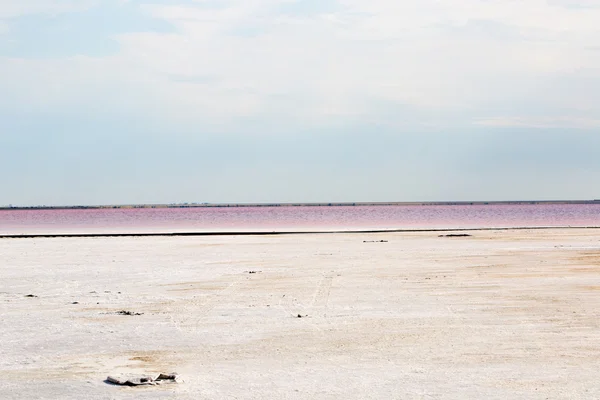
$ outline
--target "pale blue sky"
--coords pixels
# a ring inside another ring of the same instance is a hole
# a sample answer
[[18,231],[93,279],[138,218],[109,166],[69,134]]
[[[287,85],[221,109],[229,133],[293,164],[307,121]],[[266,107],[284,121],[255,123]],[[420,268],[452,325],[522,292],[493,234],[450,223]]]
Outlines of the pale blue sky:
[[81,204],[193,202],[412,201],[600,198],[600,54],[600,0],[419,0],[205,0],[141,1],[129,0],[0,0],[0,205]]

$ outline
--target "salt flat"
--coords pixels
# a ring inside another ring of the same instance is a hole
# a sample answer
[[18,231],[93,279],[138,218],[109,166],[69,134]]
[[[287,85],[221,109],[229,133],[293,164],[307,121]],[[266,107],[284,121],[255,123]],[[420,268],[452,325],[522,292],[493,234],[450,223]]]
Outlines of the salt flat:
[[[474,231],[471,238],[446,238],[434,233],[336,234],[276,236],[12,239],[0,240],[0,397],[4,399],[127,399],[132,398],[241,399],[600,399],[600,230],[588,229],[548,230]],[[108,374],[164,372],[178,371],[185,381],[179,384],[135,388],[112,386],[102,382]],[[119,315],[118,311],[130,311],[142,315]]]

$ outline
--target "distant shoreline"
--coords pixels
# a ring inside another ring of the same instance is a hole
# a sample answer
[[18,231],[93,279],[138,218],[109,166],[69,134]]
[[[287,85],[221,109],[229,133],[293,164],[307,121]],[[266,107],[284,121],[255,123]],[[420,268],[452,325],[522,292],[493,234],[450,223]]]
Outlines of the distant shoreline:
[[471,205],[512,205],[565,204],[600,204],[600,199],[592,200],[546,200],[540,201],[536,200],[502,201],[459,201],[437,202],[342,202],[320,203],[202,203],[158,204],[102,205],[82,205],[60,206],[10,206],[0,207],[0,210],[60,210],[83,209],[151,209],[176,208],[214,208],[259,207],[337,207],[360,206],[441,206],[462,205],[466,206]]
[[455,228],[388,229],[360,230],[284,231],[233,231],[163,232],[129,233],[125,232],[103,233],[50,233],[28,234],[0,234],[0,240],[5,239],[67,238],[103,238],[126,237],[194,237],[227,236],[275,236],[308,235],[353,234],[382,234],[405,233],[431,233],[464,232],[507,231],[550,230],[599,230],[600,226],[516,226],[512,227],[489,227]]

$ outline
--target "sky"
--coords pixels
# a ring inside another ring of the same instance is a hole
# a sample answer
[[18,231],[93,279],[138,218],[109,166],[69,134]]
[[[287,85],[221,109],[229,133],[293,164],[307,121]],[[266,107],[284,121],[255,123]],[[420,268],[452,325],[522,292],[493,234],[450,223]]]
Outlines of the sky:
[[139,0],[0,0],[0,205],[47,205],[161,203],[325,202],[600,199],[600,0]]

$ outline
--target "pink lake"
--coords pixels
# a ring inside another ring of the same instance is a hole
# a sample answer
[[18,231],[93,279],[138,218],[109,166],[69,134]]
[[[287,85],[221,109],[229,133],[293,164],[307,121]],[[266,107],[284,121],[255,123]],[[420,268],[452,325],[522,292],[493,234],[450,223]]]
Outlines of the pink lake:
[[388,205],[366,206],[321,206],[227,207],[171,208],[103,209],[0,210],[0,234],[87,233],[210,232],[252,231],[268,232],[276,231],[384,230],[399,229],[430,229],[532,227],[558,227],[566,226],[581,227],[600,226],[600,204],[592,204],[442,205]]

